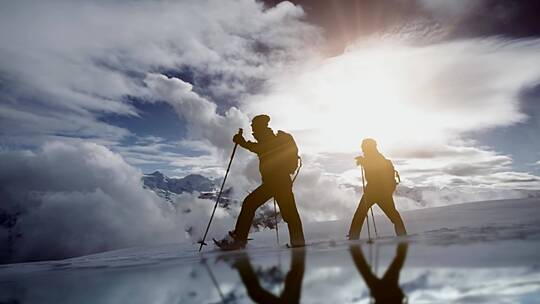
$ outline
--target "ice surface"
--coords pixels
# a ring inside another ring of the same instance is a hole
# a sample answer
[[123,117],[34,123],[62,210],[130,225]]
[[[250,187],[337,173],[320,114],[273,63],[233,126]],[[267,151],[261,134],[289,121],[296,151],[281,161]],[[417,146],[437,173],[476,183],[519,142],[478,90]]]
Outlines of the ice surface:
[[[386,283],[381,286],[383,295],[390,296],[393,290],[400,290],[410,303],[540,303],[540,201],[536,199],[482,202],[404,212],[404,217],[410,237],[402,239],[390,237],[393,230],[389,222],[381,216],[375,216],[380,237],[373,245],[367,245],[365,241],[351,242],[343,240],[350,220],[305,224],[305,232],[310,245],[305,249],[286,249],[286,226],[280,226],[282,244],[276,246],[275,231],[265,231],[251,235],[254,239],[245,251],[222,253],[207,245],[202,254],[198,253],[196,244],[175,244],[153,247],[125,249],[58,261],[0,265],[0,303],[250,303],[271,293],[275,302],[292,303],[300,291],[300,303],[368,303],[377,292],[361,272],[367,270],[377,277],[383,277],[390,265],[399,275],[399,285]],[[243,283],[241,275],[247,276],[251,268],[255,276]],[[395,267],[399,262],[399,255],[405,259],[402,267]],[[362,261],[366,261],[370,268],[361,268]]]

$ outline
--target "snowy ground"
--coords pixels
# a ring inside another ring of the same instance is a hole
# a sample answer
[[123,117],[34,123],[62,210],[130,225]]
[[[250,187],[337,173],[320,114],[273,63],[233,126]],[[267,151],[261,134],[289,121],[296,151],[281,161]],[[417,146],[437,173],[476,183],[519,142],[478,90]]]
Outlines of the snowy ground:
[[[365,241],[349,242],[343,240],[350,220],[331,222],[305,224],[306,237],[311,244],[305,249],[288,250],[284,245],[287,240],[285,226],[280,226],[282,246],[277,246],[274,231],[266,231],[252,235],[255,239],[244,252],[222,253],[209,246],[200,254],[192,244],[177,244],[146,248],[131,248],[64,260],[20,264],[0,265],[0,303],[250,303],[264,292],[254,289],[258,278],[261,288],[267,290],[284,303],[291,303],[291,298],[301,292],[301,303],[370,303],[370,291],[353,259],[367,261],[370,265],[369,271],[379,277],[383,276],[390,263],[397,261],[400,256],[406,258],[402,268],[396,268],[399,275],[399,287],[410,303],[540,303],[540,200],[532,199],[482,202],[404,212],[404,217],[410,237],[400,240],[389,237],[392,233],[390,223],[381,216],[376,216],[377,226],[381,238],[372,245],[367,245]],[[239,274],[251,264],[257,277],[251,278],[248,291]],[[380,288],[387,293],[398,286],[387,283]],[[296,261],[290,274],[293,253]],[[398,242],[409,244],[398,247]]]

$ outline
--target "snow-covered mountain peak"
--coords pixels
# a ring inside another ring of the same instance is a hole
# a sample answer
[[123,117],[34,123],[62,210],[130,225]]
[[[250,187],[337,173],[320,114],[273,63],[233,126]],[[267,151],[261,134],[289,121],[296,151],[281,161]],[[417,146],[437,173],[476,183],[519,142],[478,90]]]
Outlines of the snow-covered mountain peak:
[[216,186],[213,180],[199,174],[191,174],[181,178],[176,178],[168,177],[159,171],[154,171],[153,173],[145,174],[142,179],[145,186],[153,190],[161,190],[179,194],[186,192],[192,193],[195,192],[206,192],[215,190]]

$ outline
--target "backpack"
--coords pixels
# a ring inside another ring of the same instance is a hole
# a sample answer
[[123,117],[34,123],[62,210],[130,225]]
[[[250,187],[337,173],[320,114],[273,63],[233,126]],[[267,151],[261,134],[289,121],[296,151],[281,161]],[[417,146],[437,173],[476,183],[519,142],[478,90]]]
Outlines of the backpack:
[[401,182],[400,177],[398,172],[394,167],[391,161],[387,159],[385,159],[385,166],[383,175],[384,177],[383,182],[387,188],[392,190],[392,192],[396,190],[397,185]]
[[299,163],[298,147],[297,146],[292,135],[283,131],[279,130],[276,136],[279,143],[279,165],[281,169],[289,174],[294,174],[297,169],[298,169]]

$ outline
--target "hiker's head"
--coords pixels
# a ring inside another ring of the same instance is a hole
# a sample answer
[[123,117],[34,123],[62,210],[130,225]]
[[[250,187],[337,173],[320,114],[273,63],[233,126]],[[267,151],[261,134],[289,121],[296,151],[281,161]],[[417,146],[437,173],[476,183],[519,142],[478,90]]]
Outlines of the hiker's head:
[[268,124],[271,118],[267,115],[263,114],[262,115],[258,115],[253,118],[251,124],[252,129],[253,133],[252,133],[255,138],[255,139],[259,140],[263,139],[269,135],[272,134],[272,130],[268,127]]
[[377,146],[377,144],[375,140],[371,138],[367,138],[363,140],[361,146],[363,153],[367,155],[375,153],[378,153]]

